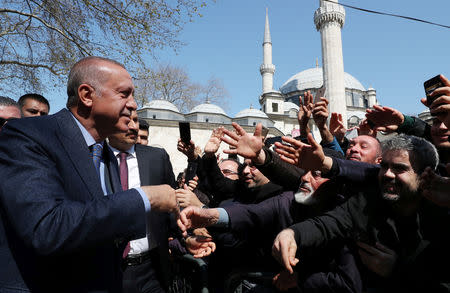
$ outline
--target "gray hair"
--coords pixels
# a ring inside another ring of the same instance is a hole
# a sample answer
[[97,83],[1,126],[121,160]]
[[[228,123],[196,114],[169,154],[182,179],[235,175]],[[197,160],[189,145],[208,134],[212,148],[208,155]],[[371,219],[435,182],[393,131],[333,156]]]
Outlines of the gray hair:
[[90,56],[80,60],[72,67],[68,77],[67,92],[68,98],[66,106],[69,108],[76,106],[79,100],[78,91],[79,86],[84,83],[92,85],[97,91],[101,89],[101,85],[105,82],[107,77],[99,71],[99,62],[105,62],[117,65],[125,69],[124,65],[118,62],[111,59],[100,57],[94,56]]
[[383,154],[388,151],[395,150],[406,150],[413,159],[411,159],[411,164],[417,173],[421,174],[426,167],[430,167],[435,170],[439,162],[439,156],[437,151],[434,145],[425,139],[414,136],[402,134],[394,137],[383,142],[382,143],[382,148]]
[[8,97],[2,96],[0,96],[0,106],[13,106],[19,109],[20,110],[18,103],[14,100]]

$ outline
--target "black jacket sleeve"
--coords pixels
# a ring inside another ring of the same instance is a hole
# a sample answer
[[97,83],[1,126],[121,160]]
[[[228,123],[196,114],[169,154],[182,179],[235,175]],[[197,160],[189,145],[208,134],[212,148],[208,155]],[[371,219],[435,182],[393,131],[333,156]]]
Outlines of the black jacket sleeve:
[[272,182],[283,187],[285,191],[288,190],[297,191],[299,187],[301,182],[301,177],[307,172],[295,166],[285,162],[275,153],[274,153],[267,148],[262,148],[266,155],[266,159],[263,165],[257,165],[257,168]]

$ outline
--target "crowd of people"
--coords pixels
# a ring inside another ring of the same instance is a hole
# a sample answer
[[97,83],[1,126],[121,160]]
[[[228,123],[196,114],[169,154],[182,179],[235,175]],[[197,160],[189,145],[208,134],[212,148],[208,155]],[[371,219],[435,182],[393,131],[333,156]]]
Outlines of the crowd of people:
[[[205,146],[179,139],[177,147],[186,157],[186,169],[175,178],[169,156],[164,149],[148,146],[152,142],[148,123],[138,118],[132,78],[121,63],[101,57],[87,57],[77,62],[70,71],[67,86],[67,108],[51,115],[49,102],[39,94],[27,94],[16,100],[0,96],[0,206],[0,292],[177,292],[176,281],[181,271],[194,293],[201,278],[210,292],[415,292],[450,292],[450,81],[441,75],[442,86],[430,94],[436,98],[432,104],[423,99],[434,119],[431,125],[415,117],[408,116],[395,109],[376,105],[367,111],[366,118],[357,128],[357,136],[350,137],[340,114],[328,112],[328,98],[306,92],[299,100],[299,137],[266,138],[261,123],[250,134],[234,122],[231,128],[215,128]],[[185,255],[201,260],[207,265],[200,275],[198,267],[179,264]],[[310,130],[311,120],[317,127],[320,137],[315,139]],[[221,143],[230,146],[219,153]]]

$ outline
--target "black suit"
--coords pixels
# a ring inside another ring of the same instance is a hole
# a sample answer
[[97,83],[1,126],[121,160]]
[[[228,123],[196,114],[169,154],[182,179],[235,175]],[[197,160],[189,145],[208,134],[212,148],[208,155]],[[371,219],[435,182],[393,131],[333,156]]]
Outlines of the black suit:
[[3,128],[0,134],[0,204],[1,220],[4,229],[0,228],[0,292],[15,292],[19,290],[37,292],[120,292],[122,275],[120,268],[124,239],[145,237],[145,209],[142,197],[136,189],[121,191],[116,159],[104,147],[106,165],[110,171],[111,184],[116,193],[104,196],[87,144],[73,117],[66,108],[56,114],[37,118],[26,118],[13,121]]
[[[164,149],[154,147],[139,145],[135,145],[135,149],[139,172],[140,181],[142,186],[153,185],[167,184],[173,187],[175,186],[175,180],[172,168],[168,154]],[[147,222],[149,234],[149,250],[152,251],[151,266],[156,272],[157,278],[162,286],[166,288],[169,280],[168,235],[168,229],[170,225],[170,221],[169,214],[160,212],[152,211]],[[128,272],[129,268],[126,268],[125,274],[125,278],[129,279]],[[134,272],[139,274],[138,269],[135,269]]]

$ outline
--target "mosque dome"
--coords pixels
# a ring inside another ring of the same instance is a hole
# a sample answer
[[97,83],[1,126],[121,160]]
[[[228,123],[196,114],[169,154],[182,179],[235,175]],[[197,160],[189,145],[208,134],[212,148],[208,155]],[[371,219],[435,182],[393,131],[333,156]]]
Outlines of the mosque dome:
[[172,103],[166,100],[159,99],[157,100],[153,100],[143,106],[143,108],[157,109],[160,110],[168,110],[180,113],[179,109]]
[[268,117],[265,113],[260,110],[252,108],[248,108],[241,111],[236,114],[235,118],[250,117],[268,118]]
[[195,106],[189,113],[189,114],[196,113],[206,113],[219,114],[227,116],[227,115],[224,110],[220,107],[216,105],[206,102],[206,103]]
[[[302,91],[306,89],[317,88],[322,87],[323,83],[323,69],[320,67],[315,67],[300,72],[296,74],[289,79],[281,86],[280,91],[284,94],[286,94],[297,91]],[[344,78],[345,88],[350,89],[356,89],[362,91],[366,91],[364,87],[356,78],[349,74],[344,72]]]
[[298,112],[300,107],[295,104],[291,102],[284,102],[284,112],[287,112],[291,110],[292,109],[296,110]]

